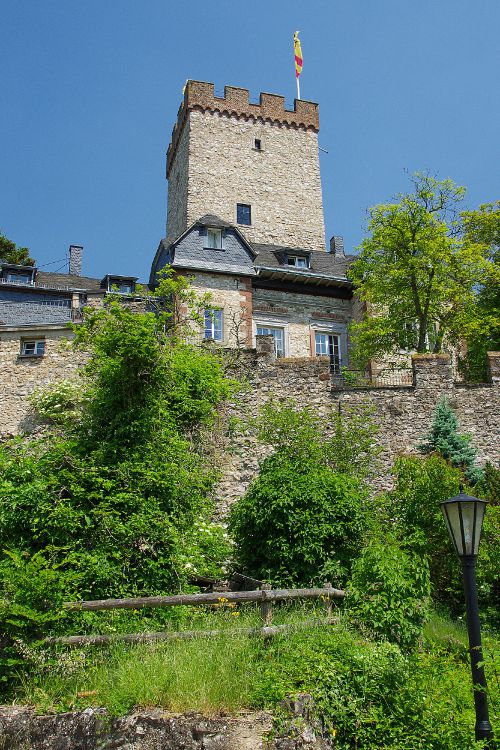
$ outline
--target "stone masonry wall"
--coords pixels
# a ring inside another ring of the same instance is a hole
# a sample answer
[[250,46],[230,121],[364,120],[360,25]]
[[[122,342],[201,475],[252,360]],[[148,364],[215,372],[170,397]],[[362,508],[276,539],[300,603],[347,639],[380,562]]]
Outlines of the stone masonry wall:
[[212,306],[223,308],[223,345],[233,347],[248,347],[252,345],[252,299],[251,282],[249,278],[206,273],[195,273],[190,279],[192,287],[200,296],[206,293],[210,293]]
[[314,354],[314,330],[321,330],[340,335],[342,363],[347,365],[347,325],[351,318],[352,301],[324,296],[316,296],[256,288],[253,293],[253,315],[254,321],[272,326],[280,326],[285,328],[285,349],[288,357],[308,357]]
[[187,228],[187,200],[189,165],[189,123],[188,121],[179,137],[179,142],[177,148],[177,155],[169,174],[168,183],[167,228],[166,235],[168,244],[178,238]]
[[261,712],[246,712],[234,715],[224,714],[205,716],[194,713],[176,714],[152,708],[134,712],[122,717],[110,717],[103,708],[89,708],[84,710],[59,714],[37,715],[33,708],[18,706],[0,706],[0,750],[307,750],[331,750],[334,744],[316,716],[310,696],[300,695],[287,703],[287,721],[281,715],[279,730],[274,726],[272,714]]
[[[310,407],[328,424],[331,414],[341,407],[349,405],[355,408],[368,404],[373,408],[374,419],[379,428],[378,440],[382,448],[379,469],[375,483],[379,489],[391,486],[390,470],[395,457],[403,453],[414,452],[429,428],[435,407],[441,396],[446,395],[459,420],[460,430],[472,434],[480,465],[488,460],[498,464],[500,459],[500,353],[489,353],[490,383],[475,385],[455,383],[449,357],[445,355],[421,355],[413,357],[414,384],[410,386],[367,388],[340,388],[332,384],[328,358],[313,358],[275,359],[272,336],[257,337],[257,349],[242,349],[232,354],[236,373],[244,385],[238,399],[229,406],[229,412],[240,420],[242,427],[231,440],[230,450],[221,457],[223,477],[216,492],[221,516],[233,501],[243,494],[258,472],[259,462],[266,453],[266,448],[257,444],[255,437],[247,424],[249,418],[256,416],[260,407],[269,400],[289,400],[299,408]],[[85,357],[64,345],[72,333],[66,330],[46,330],[28,334],[34,338],[45,337],[46,353],[44,357],[20,358],[20,331],[4,331],[0,332],[0,396],[2,408],[0,437],[31,430],[32,425],[27,397],[36,388],[46,383],[74,376]],[[231,290],[212,288],[213,295],[222,294],[226,306],[228,294],[233,295],[235,311],[244,303],[245,293],[235,287]]]
[[491,383],[480,385],[455,384],[449,357],[445,355],[422,355],[413,357],[414,386],[367,388],[332,388],[328,360],[324,358],[297,360],[275,359],[271,341],[268,336],[257,339],[257,352],[245,354],[240,365],[240,372],[245,374],[249,388],[241,393],[239,403],[233,405],[231,412],[242,420],[243,428],[233,439],[232,451],[226,460],[223,479],[218,489],[219,508],[222,515],[233,502],[243,494],[258,472],[259,463],[269,450],[258,444],[251,430],[244,427],[249,417],[256,416],[261,405],[270,400],[289,400],[299,408],[308,406],[328,423],[331,414],[346,405],[356,408],[369,404],[373,409],[373,418],[379,429],[378,440],[382,450],[379,460],[379,469],[374,484],[378,490],[391,487],[391,466],[398,455],[417,452],[417,447],[429,429],[435,407],[441,396],[446,395],[458,418],[460,430],[471,434],[478,451],[478,463],[483,464],[487,459],[498,465],[500,458],[500,353],[490,356],[490,369],[495,375]]
[[[283,125],[239,120],[224,114],[194,111],[190,113],[189,174],[187,217],[188,225],[207,213],[211,213],[232,224],[236,224],[236,203],[251,204],[252,225],[239,227],[243,234],[252,242],[322,250],[325,246],[322,197],[318,153],[317,133],[311,130],[289,129]],[[253,147],[255,138],[261,139],[262,147],[260,152]]]
[[[251,204],[253,225],[241,229],[250,241],[319,250],[325,249],[324,224],[317,135],[319,127],[317,104],[296,100],[295,110],[285,110],[283,97],[262,93],[260,104],[250,104],[248,90],[226,87],[224,98],[214,96],[213,84],[189,81],[169,148],[167,164],[169,187],[169,201],[167,221],[167,240],[172,241],[193,222],[209,212],[232,224],[236,224],[236,203]],[[255,148],[255,139],[261,140],[261,149]]]
[[[73,336],[69,330],[38,330],[34,331],[0,331],[0,402],[1,406],[0,427],[0,437],[31,430],[32,425],[28,397],[35,389],[49,382],[74,377],[78,366],[83,363],[84,357],[68,347],[67,342]],[[45,355],[41,357],[20,357],[20,346],[21,338],[33,340],[45,338]]]

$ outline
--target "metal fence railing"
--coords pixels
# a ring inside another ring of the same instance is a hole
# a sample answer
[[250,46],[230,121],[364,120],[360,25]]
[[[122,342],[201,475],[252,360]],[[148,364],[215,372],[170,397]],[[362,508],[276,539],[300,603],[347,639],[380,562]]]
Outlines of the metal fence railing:
[[332,373],[332,377],[334,385],[339,388],[365,388],[388,387],[413,386],[413,374],[411,369],[407,368],[386,368],[371,372],[364,370],[359,370],[342,368],[340,373]]

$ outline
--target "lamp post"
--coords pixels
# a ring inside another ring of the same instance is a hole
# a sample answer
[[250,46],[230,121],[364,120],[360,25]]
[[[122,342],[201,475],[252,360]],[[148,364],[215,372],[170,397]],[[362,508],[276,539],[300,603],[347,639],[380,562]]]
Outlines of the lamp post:
[[458,495],[442,503],[441,506],[447,527],[456,552],[462,564],[470,655],[476,717],[475,732],[476,741],[485,740],[488,750],[495,750],[496,746],[493,739],[493,732],[489,719],[486,690],[487,686],[484,672],[476,578],[476,563],[482,527],[486,505],[486,501],[475,498],[464,493],[462,487]]

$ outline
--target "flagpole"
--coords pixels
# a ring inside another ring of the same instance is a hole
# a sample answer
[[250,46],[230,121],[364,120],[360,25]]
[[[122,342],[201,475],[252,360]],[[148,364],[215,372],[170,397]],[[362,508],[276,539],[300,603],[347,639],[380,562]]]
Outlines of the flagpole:
[[300,33],[297,30],[294,34],[293,44],[294,42],[294,50],[295,72],[297,88],[297,99],[300,100],[300,84],[299,80],[302,69],[303,60],[302,59],[302,53],[300,41],[298,34]]

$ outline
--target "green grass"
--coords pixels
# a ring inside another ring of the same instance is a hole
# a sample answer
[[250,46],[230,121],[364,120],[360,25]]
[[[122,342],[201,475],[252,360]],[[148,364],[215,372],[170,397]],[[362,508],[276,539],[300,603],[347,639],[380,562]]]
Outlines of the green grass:
[[429,643],[459,650],[468,649],[468,638],[466,624],[462,619],[458,620],[452,620],[444,613],[437,611],[432,611],[429,619],[424,628],[424,637]]
[[[17,694],[18,701],[36,705],[41,712],[70,710],[95,705],[105,706],[114,714],[121,714],[135,706],[161,706],[172,711],[193,710],[209,713],[221,711],[236,711],[251,706],[259,668],[265,658],[265,649],[262,638],[238,634],[238,628],[261,628],[263,624],[259,610],[256,606],[234,607],[222,604],[219,609],[190,609],[174,619],[161,622],[165,631],[201,631],[200,636],[190,640],[178,640],[132,645],[117,642],[109,647],[86,647],[72,649],[60,646],[32,653],[34,668],[27,678],[23,678]],[[327,615],[323,604],[305,603],[301,605],[274,607],[273,624],[299,624],[307,620],[321,621]],[[100,632],[119,633],[124,631],[123,616],[108,617],[101,624]],[[133,620],[137,631],[157,629],[160,623],[154,620],[145,627],[136,616]],[[206,630],[219,630],[223,632],[218,638],[205,638],[201,633]]]
[[[236,610],[224,607],[217,611],[184,613],[179,629],[219,629],[224,632],[216,639],[199,638],[137,645],[114,644],[110,647],[65,648],[47,649],[34,653],[35,664],[31,675],[20,684],[16,702],[34,704],[40,712],[82,709],[91,706],[104,706],[115,716],[137,707],[161,707],[175,712],[199,711],[205,714],[267,708],[279,712],[283,699],[298,692],[311,693],[330,730],[336,734],[337,750],[479,750],[473,739],[474,713],[464,626],[434,612],[427,626],[422,647],[412,654],[403,655],[396,645],[363,637],[341,618],[337,624],[320,628],[296,629],[268,640],[236,634],[235,627],[260,627],[260,612],[252,606]],[[485,647],[491,716],[494,727],[500,728],[499,640],[487,637]],[[323,604],[276,607],[275,622],[294,624],[325,615]]]

